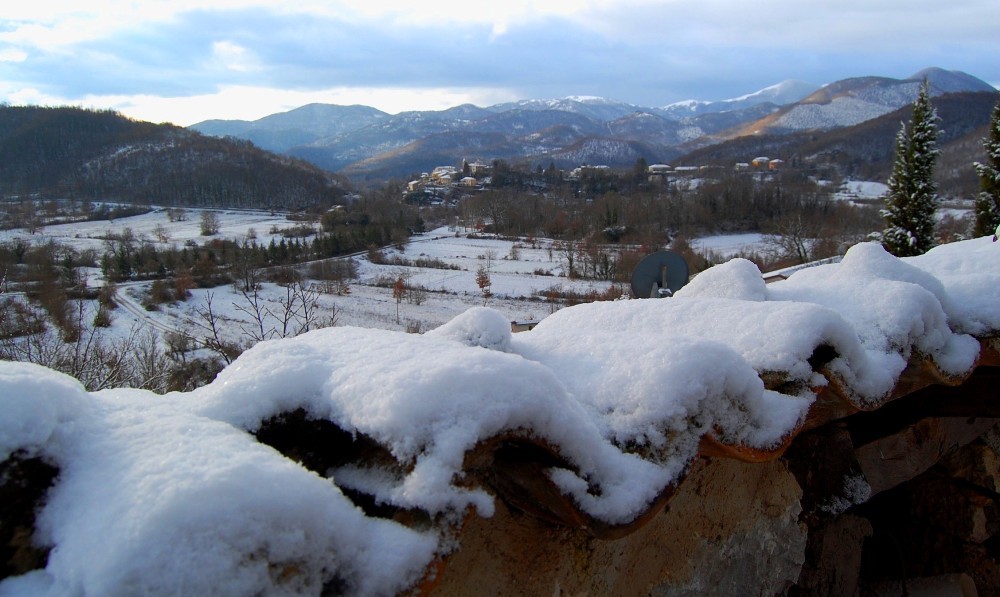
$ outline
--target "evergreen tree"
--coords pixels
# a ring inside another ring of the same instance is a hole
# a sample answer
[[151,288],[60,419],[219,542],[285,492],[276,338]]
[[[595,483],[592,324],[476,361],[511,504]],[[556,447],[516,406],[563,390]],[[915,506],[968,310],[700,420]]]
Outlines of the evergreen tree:
[[928,84],[925,80],[913,105],[913,112],[909,126],[902,124],[896,139],[896,156],[891,177],[888,182],[889,189],[885,207],[881,213],[886,222],[886,227],[879,237],[886,250],[897,256],[909,256],[922,254],[934,245],[935,214],[940,202],[933,176],[933,167],[939,151],[936,145],[938,133],[937,124],[938,116],[930,102]]
[[992,114],[988,137],[983,139],[983,145],[986,152],[986,161],[982,163],[978,162],[974,164],[976,170],[980,178],[980,184],[981,190],[976,199],[976,219],[975,236],[992,235],[1000,224],[1000,102],[998,102]]

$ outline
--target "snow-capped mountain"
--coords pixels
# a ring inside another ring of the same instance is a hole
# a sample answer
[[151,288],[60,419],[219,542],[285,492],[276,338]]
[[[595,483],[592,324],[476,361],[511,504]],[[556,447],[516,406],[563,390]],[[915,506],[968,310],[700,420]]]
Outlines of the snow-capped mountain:
[[861,77],[845,79],[824,86],[800,101],[786,106],[772,114],[728,131],[724,136],[732,138],[750,134],[771,133],[782,133],[807,130],[826,130],[859,124],[887,114],[912,103],[923,81],[927,80],[932,97],[958,92],[997,91],[988,84],[968,74],[956,71],[947,71],[937,67],[922,70],[903,80],[883,77]]
[[658,112],[670,118],[679,120],[703,114],[740,110],[767,103],[777,106],[781,106],[799,101],[819,89],[819,85],[797,80],[785,80],[785,81],[739,97],[717,101],[689,100],[678,102],[659,108]]
[[498,104],[487,109],[499,113],[513,110],[530,111],[563,111],[582,115],[595,120],[604,122],[616,119],[639,110],[644,109],[639,106],[611,99],[593,96],[569,96],[564,98],[554,99],[531,99]]
[[459,163],[463,159],[525,159],[574,168],[585,154],[588,162],[627,167],[638,153],[649,162],[668,162],[693,149],[745,135],[831,129],[862,123],[893,111],[912,102],[922,81],[927,78],[934,95],[964,91],[995,91],[990,85],[966,73],[930,68],[903,79],[861,76],[820,86],[791,79],[745,95],[721,101],[689,101],[651,108],[600,97],[574,96],[552,99],[529,99],[484,107],[463,105],[440,111],[412,111],[392,115],[364,106],[337,106],[314,104],[254,121],[207,121],[190,127],[208,135],[244,137],[264,148],[302,158],[328,170],[348,172],[355,176],[393,177],[428,170],[442,163]]
[[979,91],[990,92],[997,91],[992,86],[973,76],[963,72],[954,70],[950,71],[935,67],[920,70],[909,78],[920,81],[927,79],[932,90],[939,93],[948,93],[972,91]]

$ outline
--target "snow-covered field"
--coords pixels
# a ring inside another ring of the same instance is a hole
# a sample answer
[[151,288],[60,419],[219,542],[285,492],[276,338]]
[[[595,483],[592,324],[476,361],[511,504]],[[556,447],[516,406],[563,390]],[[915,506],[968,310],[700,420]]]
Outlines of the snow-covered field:
[[[472,307],[484,305],[484,298],[475,278],[478,268],[489,265],[492,295],[485,303],[512,320],[540,320],[560,306],[538,296],[547,291],[583,294],[606,291],[612,283],[568,279],[565,275],[566,261],[550,240],[541,239],[532,244],[492,238],[470,238],[463,232],[442,228],[413,237],[401,252],[391,248],[385,251],[388,262],[397,256],[410,260],[439,260],[455,270],[370,263],[363,254],[355,257],[360,279],[351,282],[349,295],[319,295],[320,320],[335,317],[335,324],[394,330],[425,331],[436,327]],[[200,234],[201,210],[187,209],[185,221],[170,222],[166,210],[157,209],[147,214],[109,221],[87,222],[47,226],[35,235],[20,229],[0,231],[0,243],[24,237],[35,244],[49,238],[78,250],[105,251],[105,237],[130,229],[136,238],[163,248],[194,242],[201,244],[210,238],[237,238],[255,236],[261,245],[281,237],[271,231],[300,225],[281,214],[254,211],[213,210],[219,218],[220,234],[208,238]],[[188,301],[164,306],[158,311],[146,311],[140,304],[151,282],[119,284],[120,308],[113,313],[112,333],[125,334],[140,322],[162,331],[170,329],[190,331],[199,311],[205,308],[208,295],[229,336],[237,336],[249,317],[239,308],[247,302],[232,286],[193,290]],[[285,288],[266,282],[259,293],[273,313],[281,309],[280,301],[286,299]],[[397,305],[390,283],[401,275],[410,287],[422,288],[419,299],[405,298]],[[90,285],[104,284],[99,270],[88,271]]]
[[882,182],[878,182],[851,180],[847,180],[839,190],[833,194],[833,198],[837,200],[874,200],[883,198],[888,192],[888,186]]
[[694,250],[705,252],[710,251],[717,255],[727,258],[757,250],[764,246],[764,235],[759,233],[743,233],[741,234],[715,235],[697,238],[689,242]]
[[[148,240],[158,247],[181,245],[190,240],[201,244],[209,238],[201,235],[200,226],[203,211],[214,212],[218,217],[220,225],[219,234],[213,238],[236,238],[256,235],[258,243],[267,244],[271,239],[280,240],[280,235],[270,233],[273,226],[279,229],[292,227],[301,223],[289,220],[284,214],[273,214],[264,211],[242,210],[213,210],[185,209],[185,220],[171,222],[165,208],[155,208],[150,213],[113,220],[103,220],[45,226],[36,234],[28,234],[22,229],[0,230],[0,242],[5,242],[18,238],[28,238],[34,241],[50,238],[81,251],[89,249],[103,251],[105,246],[104,239],[110,234],[121,234],[126,228],[131,229],[136,238]],[[162,241],[158,235],[165,235]]]
[[[517,242],[489,237],[469,237],[466,232],[444,227],[413,237],[403,250],[388,249],[384,252],[389,263],[398,257],[413,262],[420,260],[442,262],[448,269],[370,263],[364,254],[355,256],[359,278],[351,282],[349,295],[319,294],[320,320],[333,320],[335,324],[394,330],[426,331],[437,327],[472,307],[486,305],[504,314],[510,320],[541,320],[561,306],[543,299],[546,293],[579,295],[605,292],[612,283],[567,279],[565,257],[550,239]],[[34,235],[20,229],[0,231],[0,244],[21,237],[36,243],[50,238],[80,251],[104,252],[108,235],[121,234],[127,227],[137,239],[162,249],[206,242],[210,238],[252,238],[264,245],[281,239],[280,230],[302,225],[283,214],[249,210],[211,210],[219,220],[219,235],[204,237],[200,231],[203,209],[186,209],[185,219],[172,222],[165,208],[155,208],[147,214],[118,219],[46,226]],[[156,329],[190,331],[209,298],[228,336],[239,337],[248,319],[246,298],[230,286],[193,290],[189,300],[164,306],[158,311],[146,311],[141,305],[151,282],[121,284],[119,291],[122,308],[114,311],[112,333],[126,334],[139,323]],[[726,258],[764,249],[765,236],[756,232],[690,239],[693,249]],[[887,188],[881,182],[847,181],[837,196],[843,199],[873,199],[882,196]],[[273,313],[281,310],[281,300],[287,300],[285,288],[266,282],[259,293],[265,307]],[[419,289],[397,304],[390,284],[401,275],[409,287]],[[480,267],[489,267],[491,297],[485,301],[475,277]],[[99,269],[88,272],[90,285],[103,284]]]

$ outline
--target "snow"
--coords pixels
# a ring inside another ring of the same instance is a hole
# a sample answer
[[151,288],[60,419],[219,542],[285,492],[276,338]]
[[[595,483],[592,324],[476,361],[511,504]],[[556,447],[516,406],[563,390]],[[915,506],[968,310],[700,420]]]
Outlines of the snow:
[[[429,330],[449,321],[475,305],[483,306],[483,298],[476,281],[476,270],[490,258],[491,296],[487,305],[503,313],[509,319],[540,319],[560,306],[540,299],[545,292],[587,294],[605,292],[613,283],[566,278],[566,260],[550,239],[517,242],[517,257],[512,256],[513,241],[443,227],[412,238],[403,251],[386,249],[387,258],[439,260],[451,269],[370,263],[363,255],[355,258],[360,278],[350,282],[350,293],[342,296],[321,294],[318,299],[323,318],[336,312],[336,324],[399,330],[414,329]],[[227,210],[218,212],[222,231],[215,237],[200,236],[200,210],[187,209],[187,220],[171,223],[163,209],[154,208],[151,213],[115,220],[47,226],[41,235],[31,235],[21,230],[0,231],[0,243],[20,238],[36,243],[50,238],[77,250],[105,250],[104,239],[108,233],[130,228],[138,238],[162,248],[192,240],[202,245],[211,238],[237,238],[253,227],[260,243],[267,244],[272,237],[270,228],[286,228],[299,224],[283,215],[260,211]],[[141,304],[152,282],[119,282],[118,303],[124,308],[112,312],[113,326],[105,331],[109,336],[125,338],[137,324],[161,331],[180,330],[197,331],[198,311],[204,309],[207,295],[213,294],[213,310],[218,313],[223,337],[234,341],[242,335],[241,327],[253,327],[248,316],[236,307],[247,306],[246,299],[230,286],[192,290],[188,301],[161,305],[159,311],[147,311]],[[399,321],[395,315],[396,305],[390,288],[383,287],[385,280],[393,281],[402,275],[410,286],[426,290],[420,304],[405,299],[399,306]],[[282,312],[280,301],[286,300],[286,288],[266,282],[260,289],[260,300],[274,313]],[[100,270],[92,269],[88,274],[88,283],[95,287],[103,284]],[[153,232],[158,224],[165,228],[170,238],[162,244]]]
[[[37,524],[40,541],[54,546],[45,571],[23,581],[14,578],[0,584],[0,594],[31,594],[42,585],[48,594],[153,594],[168,593],[242,595],[263,592],[281,594],[318,593],[335,572],[391,567],[412,581],[436,548],[436,538],[366,517],[331,484],[306,471],[232,426],[189,414],[175,404],[153,400],[139,391],[104,392],[88,396],[80,387],[68,389],[66,380],[50,372],[31,371],[31,378],[4,392],[4,401],[34,395],[36,404],[57,396],[80,403],[72,416],[63,419],[41,452],[60,466],[60,479],[49,494]],[[383,576],[362,574],[349,579],[357,593],[387,593],[399,588]],[[0,362],[0,379],[6,385],[22,366]]]
[[837,200],[872,200],[881,199],[885,197],[889,190],[888,185],[880,182],[851,180],[846,180],[840,190],[833,194],[833,198]]
[[800,130],[825,129],[849,126],[862,123],[893,111],[900,106],[892,104],[885,104],[859,97],[836,97],[826,104],[797,104],[774,121],[773,128]]
[[0,360],[0,386],[4,389],[2,402],[4,416],[0,418],[0,460],[6,460],[14,451],[23,450],[32,455],[39,448],[47,444],[62,424],[81,416],[90,405],[90,399],[78,381],[70,377],[39,366],[26,363],[13,363]]
[[989,236],[971,241],[941,245],[920,256],[905,258],[903,261],[925,271],[939,280],[947,289],[949,299],[946,303],[949,323],[956,332],[968,334],[983,335],[1000,329],[1000,285],[996,282],[1000,273],[1000,245],[991,243]]
[[[266,211],[246,210],[205,210],[194,208],[184,208],[186,219],[172,222],[168,217],[166,209],[157,207],[145,214],[117,219],[113,221],[101,220],[50,225],[44,227],[40,235],[27,234],[23,229],[0,230],[0,243],[18,239],[35,240],[42,236],[71,246],[79,251],[90,249],[100,251],[105,250],[105,239],[111,234],[119,234],[126,228],[130,228],[137,238],[150,243],[159,248],[182,245],[187,241],[195,241],[201,244],[213,238],[229,238],[246,237],[251,228],[256,235],[258,244],[267,245],[272,238],[279,243],[281,235],[269,233],[272,227],[279,229],[294,227],[303,223],[287,219],[287,214],[272,214]],[[220,223],[219,234],[212,237],[201,236],[200,223],[204,211],[216,213]],[[166,242],[159,240],[157,232],[165,233]]]
[[696,277],[678,291],[678,296],[695,296],[707,298],[727,298],[751,301],[761,301],[766,300],[767,293],[765,283],[757,266],[750,261],[742,258],[734,258],[727,262],[711,268]]
[[839,264],[819,266],[798,271],[785,281],[774,285],[769,289],[775,300],[806,301],[825,306],[835,311],[851,325],[866,352],[899,375],[914,352],[934,358],[946,373],[956,375],[967,373],[974,364],[979,350],[978,342],[970,336],[954,333],[949,326],[946,310],[953,310],[952,303],[941,282],[927,272],[890,255],[878,243],[862,243],[851,248]]
[[685,108],[690,109],[693,113],[698,108],[704,106],[709,105],[713,102],[702,100],[689,99],[675,102],[661,107],[660,109],[670,111],[668,110],[679,108]]
[[765,245],[765,235],[758,233],[742,233],[738,234],[715,235],[702,237],[691,240],[690,245],[697,251],[704,251],[709,250],[723,257],[729,258],[741,253],[752,252],[759,249]]
[[511,325],[507,318],[498,312],[484,307],[474,307],[445,324],[428,332],[425,336],[448,338],[469,346],[478,346],[484,348],[506,352],[510,351],[511,333]]
[[[432,561],[455,547],[450,533],[465,515],[492,516],[495,497],[464,470],[468,453],[493,438],[514,437],[550,445],[565,463],[548,469],[547,477],[589,517],[612,525],[630,522],[685,473],[705,432],[731,445],[773,450],[802,425],[819,389],[830,381],[809,362],[821,347],[832,349],[826,368],[851,399],[871,407],[886,399],[910,358],[929,358],[948,375],[963,375],[976,363],[980,337],[1000,331],[1000,246],[982,238],[939,247],[920,257],[896,259],[871,242],[854,246],[840,263],[800,270],[787,280],[765,286],[754,264],[739,258],[703,272],[672,298],[584,304],[551,313],[531,332],[511,335],[508,316],[489,308],[473,307],[425,335],[355,327],[325,328],[287,339],[265,341],[246,351],[211,384],[188,393],[158,395],[135,389],[88,393],[76,381],[38,366],[0,361],[0,457],[20,452],[55,463],[61,471],[38,514],[37,541],[53,547],[45,570],[0,581],[0,595],[133,594],[318,594],[332,581],[349,594],[393,594],[416,584]],[[317,474],[257,441],[253,433],[272,417],[300,409],[313,419],[329,420],[353,438],[370,440],[392,457],[388,463],[351,462]],[[428,513],[435,524],[419,529],[364,514],[343,491],[368,493],[376,503]],[[780,391],[766,389],[763,377],[783,379]]]

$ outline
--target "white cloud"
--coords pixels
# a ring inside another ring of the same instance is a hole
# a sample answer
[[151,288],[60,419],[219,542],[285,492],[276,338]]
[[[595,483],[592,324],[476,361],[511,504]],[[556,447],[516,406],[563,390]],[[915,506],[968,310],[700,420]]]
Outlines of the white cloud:
[[17,48],[5,48],[0,50],[0,62],[11,62],[13,63],[22,62],[27,59],[28,55],[27,52]]
[[348,88],[344,87],[312,91],[301,91],[245,86],[228,86],[213,94],[182,97],[162,97],[150,95],[118,96],[89,96],[78,101],[70,101],[44,96],[37,92],[22,95],[13,103],[69,104],[91,107],[103,106],[112,108],[130,117],[153,122],[170,122],[183,126],[206,120],[220,118],[226,119],[255,120],[268,115],[293,109],[311,103],[322,103],[346,105],[359,104],[371,106],[389,113],[396,113],[406,110],[438,110],[466,103],[472,103],[483,106],[518,99],[514,94],[503,90],[475,89]]
[[261,67],[255,56],[248,49],[230,41],[219,41],[212,44],[212,49],[214,57],[224,68],[239,72],[249,72],[259,70]]
[[0,95],[4,101],[16,105],[59,105],[67,103],[59,98],[55,98],[42,93],[37,89],[28,87],[16,88],[5,82],[0,82]]
[[389,0],[303,0],[295,3],[273,0],[97,0],[83,4],[70,0],[55,0],[6,6],[0,24],[0,89],[3,102],[45,93],[78,105],[115,101],[113,107],[138,118],[188,123],[209,118],[254,118],[314,101],[369,104],[389,112],[446,107],[467,101],[481,105],[525,97],[559,97],[572,94],[603,95],[650,106],[686,98],[719,99],[748,93],[790,77],[824,83],[850,76],[877,75],[903,77],[929,65],[961,70],[994,82],[1000,75],[994,56],[1000,51],[993,24],[1000,19],[1000,4],[993,0],[947,3],[913,0],[773,1],[767,4],[721,0],[517,0],[472,4],[464,0],[434,0],[418,3]]

